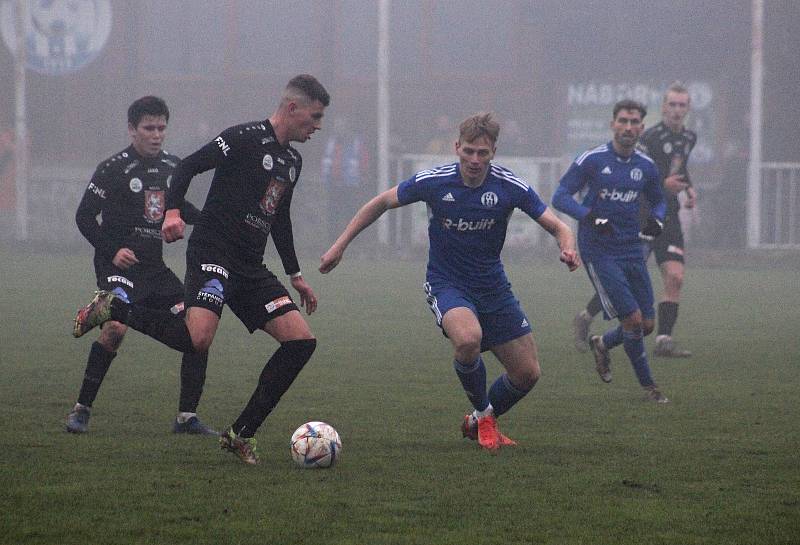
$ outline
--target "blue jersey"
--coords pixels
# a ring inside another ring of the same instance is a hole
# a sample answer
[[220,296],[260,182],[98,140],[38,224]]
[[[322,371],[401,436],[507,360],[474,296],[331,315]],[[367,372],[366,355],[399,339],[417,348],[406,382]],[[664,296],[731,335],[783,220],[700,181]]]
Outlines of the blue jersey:
[[426,277],[429,283],[445,282],[476,296],[508,288],[509,284],[500,259],[500,254],[504,244],[509,220],[516,207],[535,220],[546,210],[546,205],[528,184],[503,167],[491,163],[485,180],[479,187],[471,188],[462,183],[458,162],[429,170],[421,171],[398,185],[397,196],[402,205],[424,200],[429,210],[429,258]]
[[[618,257],[643,257],[642,241],[639,237],[641,197],[643,193],[652,205],[653,214],[663,221],[665,206],[658,170],[651,158],[637,150],[629,157],[618,156],[610,142],[586,152],[577,157],[560,181],[559,186],[554,193],[552,203],[554,207],[579,221],[578,242],[581,253],[585,259],[597,254]],[[591,210],[599,217],[608,218],[614,231],[609,235],[601,235],[582,221]],[[586,193],[580,204],[572,197],[585,189]]]

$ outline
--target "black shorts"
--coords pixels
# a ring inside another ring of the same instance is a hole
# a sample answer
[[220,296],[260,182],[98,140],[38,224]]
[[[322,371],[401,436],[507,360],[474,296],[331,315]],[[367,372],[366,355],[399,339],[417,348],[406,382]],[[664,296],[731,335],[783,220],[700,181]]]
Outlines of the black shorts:
[[233,264],[225,252],[209,245],[190,241],[187,248],[186,287],[186,306],[206,308],[222,316],[223,305],[227,304],[234,313],[251,333],[261,328],[271,320],[298,308],[285,288],[272,272],[262,265],[244,267],[240,264]]
[[94,262],[98,289],[110,291],[125,301],[160,310],[168,310],[174,314],[180,314],[184,309],[184,287],[179,278],[166,265],[156,266],[147,266],[140,263],[126,270],[119,269],[103,258],[96,256]]
[[684,262],[684,240],[679,217],[677,213],[666,216],[662,233],[651,243],[651,250],[655,255],[656,262],[660,265],[667,261],[673,261]]

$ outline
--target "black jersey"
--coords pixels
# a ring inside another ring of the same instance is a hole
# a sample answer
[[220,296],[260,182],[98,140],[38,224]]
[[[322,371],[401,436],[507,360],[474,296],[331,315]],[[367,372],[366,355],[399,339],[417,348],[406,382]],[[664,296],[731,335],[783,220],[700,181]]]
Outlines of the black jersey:
[[192,177],[204,171],[215,170],[200,220],[192,232],[190,241],[214,246],[225,251],[232,263],[239,264],[244,270],[254,267],[261,267],[267,240],[271,234],[286,273],[291,274],[299,271],[294,245],[289,211],[294,188],[299,176],[302,164],[301,156],[295,149],[278,143],[272,125],[266,120],[236,125],[225,130],[212,141],[182,161],[174,176],[173,182],[167,196],[167,209],[180,208]]
[[[684,176],[684,181],[691,186],[691,180],[688,173],[687,165],[690,154],[696,143],[697,137],[693,131],[684,128],[679,132],[674,132],[663,123],[661,122],[645,131],[640,137],[639,146],[647,155],[653,159],[657,166],[663,182],[666,177],[675,174],[680,174]],[[663,191],[667,205],[667,214],[676,213],[680,207],[677,196],[667,191]]]
[[[175,168],[180,162],[179,158],[163,151],[154,157],[143,157],[130,145],[128,148],[100,163],[87,187],[76,213],[76,222],[81,233],[94,246],[99,257],[111,261],[120,248],[127,247],[134,252],[141,265],[163,265],[161,229],[164,217],[166,192]],[[190,223],[195,223],[199,217],[199,211],[190,203],[186,203],[184,218]],[[98,224],[97,215],[101,216],[102,222]]]

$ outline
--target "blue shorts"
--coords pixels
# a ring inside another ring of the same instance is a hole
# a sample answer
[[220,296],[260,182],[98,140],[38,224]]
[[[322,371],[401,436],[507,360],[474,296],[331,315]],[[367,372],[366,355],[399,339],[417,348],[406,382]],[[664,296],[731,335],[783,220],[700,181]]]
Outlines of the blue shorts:
[[606,319],[618,318],[623,319],[637,310],[641,311],[643,318],[650,319],[655,318],[653,289],[645,260],[633,258],[622,259],[603,256],[593,257],[585,259],[585,266],[590,279],[601,301]]
[[[436,319],[437,325],[441,328],[444,315],[451,309],[459,307],[467,308],[475,314],[482,329],[481,352],[485,352],[493,347],[531,333],[532,329],[526,316],[519,302],[509,290],[498,295],[504,304],[491,310],[483,311],[476,299],[471,297],[462,290],[451,286],[435,285],[426,282],[424,286],[427,302]],[[496,300],[492,307],[497,307]],[[443,334],[447,335],[442,328]]]

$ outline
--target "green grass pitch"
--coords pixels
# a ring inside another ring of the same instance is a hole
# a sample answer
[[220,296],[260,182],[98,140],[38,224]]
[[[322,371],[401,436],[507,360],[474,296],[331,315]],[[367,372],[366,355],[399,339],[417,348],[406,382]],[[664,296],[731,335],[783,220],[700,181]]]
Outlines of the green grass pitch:
[[[129,333],[95,403],[89,434],[76,436],[63,432],[64,417],[76,399],[93,333],[77,341],[70,336],[73,311],[88,300],[94,285],[90,256],[45,257],[5,251],[1,259],[0,396],[5,430],[0,436],[0,543],[9,544],[458,544],[647,545],[740,544],[790,545],[800,542],[800,272],[791,268],[752,270],[690,264],[676,336],[695,353],[689,360],[650,359],[655,378],[673,403],[663,406],[645,403],[623,350],[613,351],[614,382],[606,386],[596,376],[590,354],[578,354],[572,346],[570,320],[591,293],[584,270],[569,274],[549,256],[507,258],[507,272],[534,327],[544,376],[533,392],[500,421],[503,431],[520,444],[493,457],[460,437],[459,423],[468,406],[451,366],[451,348],[435,327],[420,290],[425,264],[393,260],[347,260],[329,276],[313,272],[314,259],[305,259],[306,276],[320,298],[319,312],[309,319],[320,342],[315,356],[257,435],[263,464],[250,468],[218,448],[214,437],[177,437],[169,432],[177,404],[179,355],[136,332]],[[246,402],[275,343],[263,333],[250,336],[227,309],[211,355],[200,416],[218,429],[231,423]],[[292,465],[288,442],[293,429],[308,420],[327,420],[342,434],[343,456],[332,470],[301,470]],[[500,372],[497,362],[488,355],[490,381]]]

